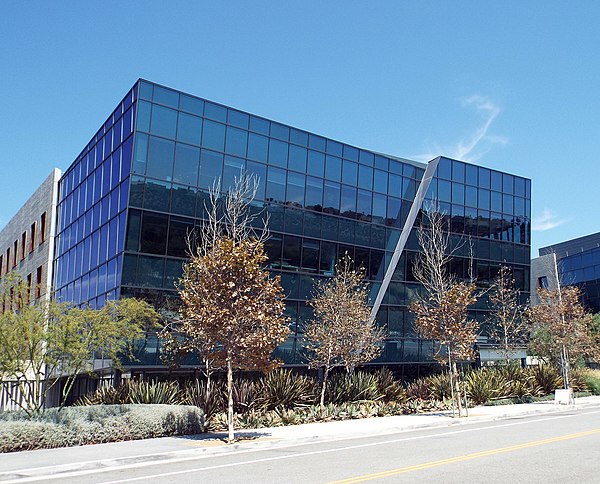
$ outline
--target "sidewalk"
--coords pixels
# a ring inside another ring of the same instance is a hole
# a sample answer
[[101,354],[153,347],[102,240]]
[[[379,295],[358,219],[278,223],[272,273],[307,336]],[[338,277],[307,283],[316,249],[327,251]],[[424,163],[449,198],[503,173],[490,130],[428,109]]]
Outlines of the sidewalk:
[[0,482],[46,476],[56,478],[64,472],[123,466],[152,461],[182,461],[224,453],[248,452],[284,446],[299,445],[310,442],[357,437],[363,435],[376,435],[421,429],[462,425],[537,414],[548,414],[562,411],[592,407],[600,407],[600,396],[576,398],[574,406],[556,405],[552,402],[469,408],[469,418],[452,418],[449,412],[397,416],[318,423],[240,431],[235,434],[241,441],[232,445],[225,444],[226,433],[209,433],[192,436],[172,437],[54,449],[29,451],[5,454],[0,454]]

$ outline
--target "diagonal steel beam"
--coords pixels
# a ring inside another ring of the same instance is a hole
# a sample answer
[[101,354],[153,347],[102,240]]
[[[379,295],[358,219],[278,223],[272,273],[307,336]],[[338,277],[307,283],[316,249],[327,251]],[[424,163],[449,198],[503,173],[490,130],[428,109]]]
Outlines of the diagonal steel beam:
[[391,260],[379,289],[373,305],[370,317],[373,322],[382,302],[401,255],[404,249],[410,233],[426,195],[427,191],[436,171],[440,158],[440,156],[429,162],[420,183],[407,218],[393,253]]

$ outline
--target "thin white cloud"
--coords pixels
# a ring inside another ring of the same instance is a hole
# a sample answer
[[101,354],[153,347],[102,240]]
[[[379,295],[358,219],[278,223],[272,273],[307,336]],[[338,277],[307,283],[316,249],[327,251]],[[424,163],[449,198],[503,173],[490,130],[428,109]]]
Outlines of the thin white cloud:
[[472,96],[461,99],[461,104],[464,108],[473,109],[482,117],[481,123],[468,135],[464,138],[460,140],[454,145],[444,148],[436,144],[428,148],[427,153],[419,155],[413,158],[424,161],[428,161],[437,156],[443,155],[469,162],[475,162],[491,149],[491,146],[499,144],[504,145],[508,143],[509,139],[507,137],[489,133],[492,124],[501,111],[500,107],[490,99],[484,96],[478,95],[472,95]]
[[541,216],[535,217],[532,220],[532,231],[545,231],[550,230],[564,224],[568,220],[559,218],[557,215],[548,209],[544,209]]

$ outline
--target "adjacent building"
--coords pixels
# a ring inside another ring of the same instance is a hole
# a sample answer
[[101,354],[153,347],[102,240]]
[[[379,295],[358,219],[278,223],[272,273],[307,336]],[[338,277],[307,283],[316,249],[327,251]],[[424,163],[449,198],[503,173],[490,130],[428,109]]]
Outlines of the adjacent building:
[[[53,280],[53,263],[57,216],[56,211],[58,199],[58,185],[61,174],[60,169],[54,169],[34,193],[0,232],[0,288],[3,293],[8,284],[14,284],[14,275],[20,278],[28,285],[31,301],[50,297]],[[16,397],[16,388],[8,383],[0,391],[0,409],[13,409],[14,405],[7,392],[13,392],[13,397]],[[3,305],[12,303],[9,301],[3,301]],[[8,309],[3,306],[0,311]]]
[[[531,266],[532,270],[532,287],[544,287],[552,289],[557,288],[557,280],[564,286],[578,286],[582,292],[582,301],[589,311],[596,313],[600,312],[600,232],[570,240],[539,249],[539,257],[532,260]],[[532,303],[537,303],[537,297],[534,290],[532,294]]]
[[[346,252],[367,270],[376,320],[388,333],[384,351],[378,362],[414,369],[431,363],[432,343],[418,338],[408,305],[420,288],[411,271],[419,250],[414,227],[422,207],[435,201],[446,214],[453,242],[469,239],[452,262],[452,270],[459,278],[467,278],[471,268],[481,285],[487,285],[503,264],[510,265],[524,300],[529,297],[531,180],[440,156],[426,164],[363,149],[139,79],[60,179],[54,287],[58,299],[100,307],[106,299],[136,296],[158,301],[177,296],[173,283],[180,277],[186,256],[185,236],[202,222],[207,191],[218,177],[225,189],[243,169],[261,179],[255,206],[269,213],[271,237],[267,243],[270,271],[281,276],[293,335],[277,352],[289,365],[302,365],[302,323],[311,316],[306,300],[311,297],[314,280],[331,277],[337,257]],[[161,369],[156,338],[149,336],[139,347],[137,362],[131,362],[131,368],[149,372]],[[482,300],[471,314],[484,324],[487,306]]]

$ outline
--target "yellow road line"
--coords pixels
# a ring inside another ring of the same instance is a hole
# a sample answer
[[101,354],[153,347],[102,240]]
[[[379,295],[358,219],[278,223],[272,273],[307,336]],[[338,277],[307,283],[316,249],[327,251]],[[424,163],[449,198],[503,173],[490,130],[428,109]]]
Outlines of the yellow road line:
[[401,474],[430,468],[479,458],[534,447],[548,444],[587,436],[600,433],[600,428],[592,430],[529,442],[521,444],[483,451],[420,464],[398,468],[386,471],[358,476],[331,482],[330,484],[345,484],[358,483],[397,475]]

